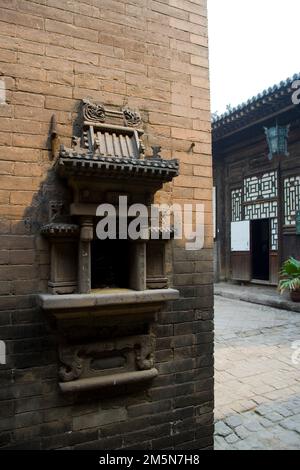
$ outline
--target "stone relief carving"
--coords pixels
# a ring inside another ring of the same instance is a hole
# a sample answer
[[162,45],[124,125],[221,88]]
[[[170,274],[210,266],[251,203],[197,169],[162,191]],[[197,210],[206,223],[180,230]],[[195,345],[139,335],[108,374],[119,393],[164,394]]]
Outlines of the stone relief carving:
[[104,123],[106,119],[106,111],[103,105],[92,102],[90,99],[84,99],[83,102],[83,114],[84,120],[94,122]]
[[[141,129],[142,125],[142,120],[139,112],[126,107],[121,109],[107,108],[103,104],[94,102],[90,98],[82,99],[82,112],[83,124],[80,137],[77,133],[72,136],[72,144],[71,148],[66,148],[63,144],[60,148],[60,157],[68,155],[87,158],[92,156],[103,157],[130,158],[139,158],[144,155],[145,148],[142,141],[143,130]],[[124,131],[124,126],[129,129]],[[126,141],[130,139],[129,143]]]
[[[122,372],[134,370],[140,371],[153,369],[154,365],[154,348],[155,350],[154,339],[149,335],[144,335],[140,336],[124,337],[113,340],[74,346],[66,346],[65,344],[60,347],[59,355],[61,363],[59,371],[59,377],[62,382],[68,382],[73,381],[82,377],[88,377],[102,375],[106,375],[106,368],[101,371],[101,361],[118,360],[125,363],[110,369],[112,370],[107,370],[107,374],[113,370],[115,372],[117,367]],[[100,364],[100,369],[94,370],[92,363],[97,360]]]
[[142,120],[140,114],[136,111],[131,110],[131,109],[127,107],[122,110],[124,118],[126,125],[135,127],[140,125],[142,124]]
[[83,369],[83,360],[75,352],[75,354],[71,351],[68,352],[68,350],[64,348],[65,349],[60,349],[59,354],[60,360],[63,365],[59,368],[59,377],[63,382],[67,382],[72,381],[77,379],[81,376]]
[[141,343],[141,347],[135,350],[136,356],[136,364],[138,369],[141,370],[148,370],[154,367],[154,350],[153,343],[150,339],[149,341],[143,342]]
[[131,109],[129,107],[125,107],[119,111],[109,110],[106,109],[103,104],[93,102],[91,99],[87,98],[83,100],[83,117],[85,121],[93,122],[98,123],[105,123],[108,115],[114,116],[115,117],[119,116],[124,118],[125,124],[127,126],[132,127],[141,126],[142,122],[141,116],[139,112]]
[[73,136],[72,139],[72,148],[74,152],[80,152],[81,148],[81,138],[77,136]]
[[64,202],[62,201],[50,201],[49,204],[49,219],[50,223],[55,222],[61,221],[64,214]]
[[161,160],[162,158],[160,154],[161,150],[162,150],[161,146],[152,146],[151,148],[153,153],[151,157],[149,157],[155,160]]

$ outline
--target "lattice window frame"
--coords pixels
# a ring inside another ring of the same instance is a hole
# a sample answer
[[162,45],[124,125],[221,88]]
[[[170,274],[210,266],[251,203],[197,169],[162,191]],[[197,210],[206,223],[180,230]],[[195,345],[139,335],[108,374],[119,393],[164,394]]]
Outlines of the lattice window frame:
[[271,250],[274,251],[278,251],[278,241],[279,237],[278,228],[278,218],[272,218],[270,223],[271,239]]
[[242,188],[238,188],[231,191],[231,216],[232,222],[238,222],[242,221],[242,202],[243,192]]
[[292,176],[284,179],[284,224],[287,226],[296,226],[296,213],[300,208],[300,176]]
[[252,203],[259,200],[266,200],[273,199],[278,197],[278,175],[276,171],[265,173],[261,176],[254,176],[244,179],[244,203]]

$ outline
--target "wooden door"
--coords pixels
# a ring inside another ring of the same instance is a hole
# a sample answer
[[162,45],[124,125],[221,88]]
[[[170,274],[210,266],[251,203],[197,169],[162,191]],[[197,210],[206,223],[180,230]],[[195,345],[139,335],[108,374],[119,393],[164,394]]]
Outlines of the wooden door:
[[242,221],[240,222],[231,222],[231,276],[232,280],[243,281],[251,281],[251,262],[250,239],[250,221]]

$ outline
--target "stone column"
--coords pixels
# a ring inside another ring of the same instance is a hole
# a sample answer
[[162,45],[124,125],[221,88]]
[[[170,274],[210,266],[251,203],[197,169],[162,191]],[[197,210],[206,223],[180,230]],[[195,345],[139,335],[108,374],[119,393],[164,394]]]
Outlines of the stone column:
[[129,279],[130,283],[130,288],[135,290],[140,291],[146,290],[146,242],[142,241],[131,242],[130,259],[131,262]]
[[82,217],[80,221],[80,234],[79,249],[78,278],[79,294],[85,294],[90,293],[91,289],[91,242],[93,239],[93,219],[89,217]]

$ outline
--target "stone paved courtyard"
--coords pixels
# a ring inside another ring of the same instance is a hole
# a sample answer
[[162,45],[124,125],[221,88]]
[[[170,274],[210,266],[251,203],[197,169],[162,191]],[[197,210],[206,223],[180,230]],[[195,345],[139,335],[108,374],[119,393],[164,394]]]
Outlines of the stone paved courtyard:
[[300,314],[215,296],[215,325],[216,333],[215,356],[215,400],[215,420],[216,424],[215,441],[215,449],[219,450],[300,449],[300,354],[298,354],[299,365],[293,364],[292,355],[298,351],[292,349],[292,344],[296,341],[300,341]]

